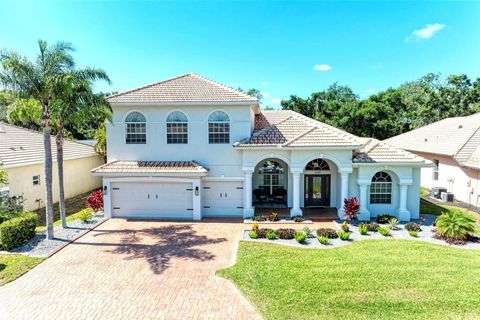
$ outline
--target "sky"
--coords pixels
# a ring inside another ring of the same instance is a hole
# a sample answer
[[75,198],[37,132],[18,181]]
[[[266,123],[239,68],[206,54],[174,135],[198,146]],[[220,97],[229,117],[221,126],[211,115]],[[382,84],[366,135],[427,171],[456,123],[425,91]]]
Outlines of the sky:
[[52,43],[61,40],[73,43],[77,65],[103,68],[112,80],[112,85],[98,84],[97,89],[105,92],[124,91],[189,72],[197,73],[235,88],[258,88],[263,94],[262,104],[278,108],[281,99],[286,99],[293,94],[303,97],[325,89],[334,82],[351,87],[362,99],[374,93],[418,78],[430,72],[446,75],[463,73],[472,78],[480,77],[480,1],[295,1],[45,1],[0,0],[0,48],[16,51],[32,59],[38,50],[37,40],[42,39]]

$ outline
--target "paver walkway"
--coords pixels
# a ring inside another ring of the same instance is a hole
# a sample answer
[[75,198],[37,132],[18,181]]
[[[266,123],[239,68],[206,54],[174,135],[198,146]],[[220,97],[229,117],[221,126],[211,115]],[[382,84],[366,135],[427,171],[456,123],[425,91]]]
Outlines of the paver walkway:
[[0,287],[0,318],[5,319],[194,319],[261,319],[253,307],[229,281],[215,276],[215,271],[230,265],[235,243],[245,226],[237,220],[218,220],[195,223],[189,222],[132,221],[123,219],[111,219],[42,263],[19,279]]

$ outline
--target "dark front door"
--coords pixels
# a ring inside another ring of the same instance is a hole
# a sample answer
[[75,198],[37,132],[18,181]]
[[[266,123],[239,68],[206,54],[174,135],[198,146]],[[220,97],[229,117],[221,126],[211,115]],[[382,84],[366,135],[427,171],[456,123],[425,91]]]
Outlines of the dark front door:
[[305,207],[320,206],[330,206],[330,175],[305,175]]

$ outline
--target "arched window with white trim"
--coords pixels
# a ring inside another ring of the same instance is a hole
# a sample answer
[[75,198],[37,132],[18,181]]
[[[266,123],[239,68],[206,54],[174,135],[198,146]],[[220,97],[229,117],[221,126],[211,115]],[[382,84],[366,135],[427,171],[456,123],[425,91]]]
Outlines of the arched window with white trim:
[[125,119],[125,138],[126,144],[146,144],[146,120],[145,116],[141,113],[136,111],[132,111],[134,112],[129,113]]
[[391,175],[385,172],[381,171],[373,175],[372,181],[370,187],[370,204],[391,204],[392,200],[392,180]]
[[230,120],[228,116],[225,112],[221,111],[215,111],[209,116],[208,121],[208,136],[210,144],[230,144]]
[[188,144],[188,120],[186,116],[183,112],[177,111],[173,111],[168,115],[166,123],[167,137],[167,144]]

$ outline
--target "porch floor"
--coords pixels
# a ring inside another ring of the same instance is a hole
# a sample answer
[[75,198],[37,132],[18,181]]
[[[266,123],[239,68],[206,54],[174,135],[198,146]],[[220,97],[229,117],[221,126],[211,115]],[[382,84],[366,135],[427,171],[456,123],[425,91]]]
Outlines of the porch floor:
[[[338,219],[337,210],[336,208],[302,208],[303,216],[313,221],[330,221]],[[255,216],[268,215],[272,212],[276,212],[281,217],[290,217],[290,208],[275,208],[255,207]]]

